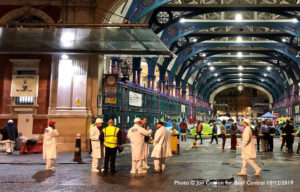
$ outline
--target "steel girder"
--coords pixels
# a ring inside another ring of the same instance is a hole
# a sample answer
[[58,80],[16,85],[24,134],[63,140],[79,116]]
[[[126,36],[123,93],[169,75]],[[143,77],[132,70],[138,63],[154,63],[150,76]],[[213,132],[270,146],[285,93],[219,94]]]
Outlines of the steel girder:
[[226,12],[231,11],[238,12],[242,11],[261,12],[273,13],[275,14],[284,16],[288,18],[299,18],[300,5],[296,4],[282,5],[275,4],[271,5],[266,5],[262,4],[256,5],[230,5],[226,4],[222,5],[198,5],[194,4],[190,5],[181,5],[175,4],[177,5],[170,5],[162,6],[156,9],[151,16],[149,24],[152,29],[157,33],[161,32],[167,27],[177,22],[182,18],[191,18],[195,16],[209,13],[218,12]]
[[[229,84],[236,83],[237,85],[240,84],[239,80],[226,80],[221,82],[220,82],[216,84],[207,91],[205,95],[205,98],[202,98],[206,101],[208,101],[210,96],[213,91],[222,86]],[[279,98],[279,95],[277,95],[272,87],[269,87],[265,84],[261,82],[259,82],[252,80],[244,80],[243,83],[248,83],[256,85],[264,88],[273,96],[274,102]]]

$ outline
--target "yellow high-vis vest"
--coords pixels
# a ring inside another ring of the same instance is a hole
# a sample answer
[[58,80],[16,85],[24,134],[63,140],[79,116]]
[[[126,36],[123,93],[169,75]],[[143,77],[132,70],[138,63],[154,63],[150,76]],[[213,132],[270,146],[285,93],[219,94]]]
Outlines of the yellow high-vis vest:
[[109,126],[103,129],[104,137],[104,144],[106,147],[113,148],[117,147],[117,133],[119,132],[119,128],[113,126]]

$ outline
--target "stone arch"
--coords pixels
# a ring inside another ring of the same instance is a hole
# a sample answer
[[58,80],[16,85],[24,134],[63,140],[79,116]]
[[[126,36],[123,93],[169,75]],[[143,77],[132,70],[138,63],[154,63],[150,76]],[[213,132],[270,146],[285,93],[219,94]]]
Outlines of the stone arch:
[[5,24],[11,20],[19,16],[21,16],[27,13],[30,13],[32,15],[40,18],[47,23],[55,23],[55,22],[49,15],[42,11],[31,7],[24,7],[16,9],[15,9],[7,13],[3,16],[0,19],[0,24]]
[[[212,104],[213,104],[215,96],[219,93],[222,92],[222,91],[227,89],[236,87],[238,85],[235,83],[231,83],[233,84],[228,84],[220,87],[213,91],[210,96],[209,99],[209,103]],[[247,87],[254,88],[259,90],[263,92],[268,96],[270,105],[273,103],[273,96],[271,95],[269,91],[262,87],[254,84],[247,83],[243,83],[244,86]]]

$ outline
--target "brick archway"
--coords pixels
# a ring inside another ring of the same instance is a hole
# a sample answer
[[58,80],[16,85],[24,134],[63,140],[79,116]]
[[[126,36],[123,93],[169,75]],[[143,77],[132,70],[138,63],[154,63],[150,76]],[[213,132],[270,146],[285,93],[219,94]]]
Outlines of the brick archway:
[[3,16],[0,19],[0,24],[5,24],[9,21],[15,18],[23,15],[29,13],[34,16],[41,18],[46,23],[55,23],[55,22],[49,15],[42,11],[31,7],[23,7],[21,8],[15,9],[7,13]]

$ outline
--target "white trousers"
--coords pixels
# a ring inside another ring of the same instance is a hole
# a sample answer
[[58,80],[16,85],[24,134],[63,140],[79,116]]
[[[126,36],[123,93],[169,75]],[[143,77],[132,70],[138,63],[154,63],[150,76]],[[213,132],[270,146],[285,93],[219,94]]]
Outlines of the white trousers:
[[14,148],[14,142],[9,140],[6,140],[6,152],[8,153],[12,153]]
[[142,160],[132,160],[132,167],[131,172],[137,173],[140,168],[141,168],[142,164]]
[[46,169],[49,168],[51,168],[53,164],[53,159],[46,159]]
[[165,171],[166,167],[165,162],[165,158],[154,158],[154,167],[156,171],[161,171],[159,170]]
[[242,168],[241,172],[246,173],[247,173],[247,164],[249,164],[256,172],[259,168],[259,166],[255,163],[253,159],[243,159]]
[[92,169],[99,169],[100,168],[101,170],[103,163],[103,158],[93,158],[92,161]]

